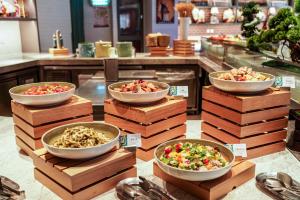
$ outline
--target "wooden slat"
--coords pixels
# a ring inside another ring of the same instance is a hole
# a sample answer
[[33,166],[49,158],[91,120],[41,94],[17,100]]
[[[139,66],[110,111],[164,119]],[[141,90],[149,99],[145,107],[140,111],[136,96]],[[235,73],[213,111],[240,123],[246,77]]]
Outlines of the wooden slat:
[[118,127],[127,131],[135,133],[139,133],[144,137],[149,137],[155,134],[169,129],[178,125],[182,124],[186,122],[186,113],[182,113],[184,114],[177,115],[167,119],[154,123],[150,125],[142,125],[135,122],[129,121],[125,119],[114,116],[107,114],[105,114],[105,122],[112,124]]
[[282,89],[278,91],[270,89],[266,91],[256,94],[239,96],[224,92],[217,89],[212,86],[203,87],[202,98],[230,108],[236,110],[240,112],[244,112],[256,110],[273,107],[288,105],[290,104],[290,100],[291,94],[289,90]]
[[257,148],[253,148],[249,150],[247,150],[247,158],[249,159],[259,157],[270,154],[282,151],[284,151],[286,146],[286,142],[284,141],[280,141],[282,142],[279,142],[263,146]]
[[40,139],[35,139],[31,137],[17,126],[15,125],[14,124],[14,129],[16,136],[17,136],[23,140],[27,145],[31,147],[31,149],[38,149],[43,147],[42,143]]
[[[136,153],[136,157],[144,161],[148,161],[153,159],[154,155],[154,150],[155,152],[156,147],[153,147],[153,148],[146,150],[144,150],[140,148],[137,149]],[[184,136],[179,136],[181,137],[173,138],[174,139],[183,139],[186,137]]]
[[180,179],[174,177],[167,174],[160,169],[156,163],[153,164],[154,175],[175,186],[201,199],[206,200],[212,200],[219,199],[224,196],[228,193],[233,189],[252,179],[255,175],[255,164],[248,161],[246,161],[232,167],[231,171],[222,177],[218,179],[210,181],[198,182],[187,181]]
[[264,120],[268,120],[278,118],[285,116],[287,116],[289,112],[289,107],[285,106],[268,109],[257,111],[246,113],[241,113],[217,104],[204,100],[202,100],[202,109],[209,112],[227,119],[231,121],[239,124],[242,125],[250,123],[258,122]]
[[17,136],[15,137],[16,143],[16,145],[22,150],[30,157],[33,158],[34,154],[33,151],[35,151],[23,141],[19,138]]
[[[89,160],[80,160],[68,161],[67,159],[63,159],[54,157],[46,160],[41,157],[46,156],[46,158],[48,154],[43,155],[39,157],[35,157],[34,164],[37,168],[62,185],[70,191],[74,192],[88,185],[96,182],[104,178],[115,174],[120,171],[133,166],[136,162],[134,153],[121,149],[120,149]],[[65,162],[70,167],[66,168]]]
[[202,120],[208,122],[208,123],[213,125],[226,131],[241,138],[248,136],[259,134],[261,133],[273,131],[282,129],[287,127],[288,120],[287,118],[275,119],[275,120],[258,123],[248,125],[240,126],[231,122],[226,120],[219,117],[203,111],[202,114]]
[[67,119],[78,116],[82,116],[92,114],[92,105],[91,101],[88,100],[77,96],[73,96],[69,101],[61,105],[59,105],[51,107],[44,107],[42,108],[25,106],[15,102],[16,101],[11,101],[12,112],[33,126],[36,126],[65,119]]
[[104,112],[107,113],[118,116],[121,116],[126,119],[145,124],[149,124],[166,118],[177,114],[186,112],[187,107],[187,103],[185,99],[172,99],[166,98],[156,103],[145,106],[134,106],[121,103],[111,99],[105,100],[104,105]]
[[115,187],[119,181],[131,177],[136,177],[137,173],[136,172],[136,167],[135,169],[134,167],[106,179],[98,182],[76,193],[72,193],[67,190],[63,187],[54,181],[46,175],[37,169],[35,167],[34,173],[35,179],[36,179],[60,197],[65,200],[75,200],[90,199],[99,195]]
[[184,124],[182,125],[172,129],[158,134],[148,138],[143,138],[142,136],[142,148],[145,150],[147,150],[153,147],[157,146],[157,145],[172,139],[180,136],[185,135],[186,131],[186,125]]
[[19,117],[15,115],[13,115],[13,119],[14,123],[27,133],[29,135],[33,138],[37,139],[41,138],[44,133],[49,130],[56,127],[67,124],[77,122],[91,122],[93,121],[93,117],[92,115],[82,116],[77,118],[73,118],[62,121],[57,122],[40,126],[34,127]]
[[[263,146],[255,147],[252,148],[247,150],[247,159],[250,159],[259,157],[270,154],[282,151],[286,150],[285,149],[286,144],[284,141],[280,141],[280,142],[273,143],[264,145]],[[216,142],[223,143],[223,144],[225,143],[209,135],[204,132],[202,132],[201,135],[201,139],[211,140]]]
[[203,122],[202,125],[202,131],[211,136],[224,142],[224,143],[233,144],[244,143],[248,146],[246,147],[249,148],[262,145],[279,141],[284,141],[282,140],[286,139],[287,134],[287,130],[282,130],[258,135],[251,137],[241,138],[243,139],[238,138],[233,135],[230,134],[211,125],[207,123]]

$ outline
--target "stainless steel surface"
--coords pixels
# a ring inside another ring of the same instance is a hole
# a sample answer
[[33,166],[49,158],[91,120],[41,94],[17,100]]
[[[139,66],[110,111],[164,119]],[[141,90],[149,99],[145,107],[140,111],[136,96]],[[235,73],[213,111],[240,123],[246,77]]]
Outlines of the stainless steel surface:
[[[300,195],[297,191],[286,188],[282,182],[278,179],[277,180],[278,173],[274,172],[270,173],[261,173],[256,176],[256,182],[258,187],[264,192],[270,195],[272,196],[270,197],[281,199],[298,200],[300,199]],[[293,181],[296,186],[299,186],[299,183],[295,181]]]
[[162,99],[168,95],[169,89],[171,87],[167,84],[162,82],[152,81],[147,81],[152,83],[156,86],[162,89],[162,90],[156,92],[142,93],[132,93],[115,91],[114,88],[118,88],[125,84],[132,82],[133,81],[126,81],[122,82],[114,83],[108,86],[108,90],[110,94],[113,98],[118,100],[122,102],[131,103],[149,103],[161,100]]
[[270,80],[264,81],[238,81],[224,80],[217,78],[223,73],[229,72],[227,71],[220,71],[218,72],[213,72],[209,74],[209,79],[212,85],[221,90],[229,92],[249,93],[254,92],[259,92],[267,89],[273,85],[275,81],[275,77],[273,75],[266,73],[262,73],[261,71],[261,74],[269,78],[270,78]]
[[40,82],[38,83],[33,83],[17,86],[10,89],[9,92],[12,99],[19,103],[24,105],[37,106],[47,106],[59,104],[66,101],[72,97],[75,92],[75,90],[76,86],[74,84],[65,82],[54,82],[61,85],[65,85],[70,87],[71,89],[67,91],[59,93],[48,94],[42,95],[26,95],[22,93],[33,86],[38,86],[46,84],[50,84],[52,82]]
[[[230,170],[235,159],[235,157],[231,151],[223,145],[222,144],[206,140],[196,139],[179,139],[177,140],[172,140],[159,145],[155,150],[154,153],[155,160],[160,168],[166,173],[177,178],[190,181],[203,181],[215,179],[225,174]],[[221,153],[228,159],[229,164],[226,166],[219,169],[212,170],[206,171],[197,171],[181,169],[176,168],[168,165],[162,162],[159,158],[163,153],[164,150],[166,146],[173,145],[178,143],[181,142],[183,143],[186,142],[196,143],[204,145],[208,145],[213,147],[217,147],[219,148]]]
[[151,200],[178,200],[174,197],[164,189],[157,185],[151,181],[146,179],[146,178],[140,176],[139,178],[128,178],[121,181],[117,184],[116,189],[117,194],[119,198],[126,200],[134,200],[138,199]]
[[[75,123],[59,126],[48,131],[43,135],[41,140],[42,140],[43,145],[47,150],[50,153],[58,157],[66,158],[71,159],[85,159],[95,157],[103,154],[109,151],[113,148],[118,145],[119,141],[120,131],[117,127],[110,124],[103,123],[99,122],[78,122],[76,123]],[[81,148],[61,148],[55,147],[49,143],[55,137],[63,133],[66,128],[72,128],[70,127],[80,126],[80,125],[91,128],[93,128],[100,131],[106,131],[111,133],[115,136],[112,140],[107,143],[91,147]]]

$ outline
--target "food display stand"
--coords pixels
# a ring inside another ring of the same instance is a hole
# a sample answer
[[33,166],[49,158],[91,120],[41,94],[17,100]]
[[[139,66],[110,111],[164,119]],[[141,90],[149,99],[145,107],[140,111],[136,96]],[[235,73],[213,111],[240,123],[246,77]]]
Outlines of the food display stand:
[[71,123],[78,122],[92,122],[93,118],[92,103],[88,100],[78,96],[73,96],[71,99],[64,103],[56,106],[44,107],[32,107],[23,105],[18,103],[14,101],[11,101],[11,106],[13,114],[14,128],[16,136],[16,143],[19,147],[31,157],[33,156],[33,151],[43,147],[41,140],[42,135],[47,131],[58,126]]
[[135,153],[122,149],[117,150],[115,149],[105,154],[91,159],[83,160],[74,160],[59,158],[50,154],[43,148],[33,152],[33,160],[35,168],[34,171],[34,175],[36,179],[63,199],[66,200],[75,200],[90,199],[114,188],[119,181],[129,177],[136,177],[137,172],[135,167],[136,161]]
[[240,162],[235,162],[231,170],[223,176],[214,180],[208,181],[201,181],[203,182],[195,181],[188,181],[176,178],[168,174],[158,167],[156,163],[153,164],[153,171],[154,175],[171,184],[201,199],[206,200],[210,200],[219,199],[223,197],[228,193],[237,187],[243,184],[251,179],[255,177],[255,164],[249,161],[244,161]]
[[277,89],[271,88],[266,91],[254,94],[247,94],[241,95],[233,94],[221,91],[211,86],[203,87],[202,104],[202,129],[201,138],[220,142],[226,144],[230,144],[245,143],[247,147],[247,158],[253,158],[285,150],[286,141],[284,141],[287,135],[288,117],[291,92],[285,89]]
[[129,105],[115,100],[109,99],[104,102],[105,122],[112,124],[120,128],[124,134],[137,133],[141,134],[142,140],[142,144],[141,148],[137,149],[137,158],[147,161],[152,159],[156,146],[168,140],[183,138],[186,132],[186,99],[179,99],[165,98],[160,101],[149,105]]

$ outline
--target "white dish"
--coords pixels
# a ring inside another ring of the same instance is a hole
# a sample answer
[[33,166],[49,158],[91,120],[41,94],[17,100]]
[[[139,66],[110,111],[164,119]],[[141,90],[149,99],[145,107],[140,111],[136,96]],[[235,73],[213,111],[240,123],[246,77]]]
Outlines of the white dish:
[[[109,151],[118,145],[119,141],[120,131],[117,127],[110,124],[98,122],[76,122],[78,123],[74,123],[61,126],[57,127],[46,132],[42,137],[42,141],[44,148],[46,148],[48,152],[58,157],[70,159],[85,159],[95,157],[103,154]],[[92,128],[99,130],[107,131],[111,132],[115,136],[112,140],[107,143],[91,147],[81,148],[62,148],[54,147],[53,145],[49,144],[51,139],[56,136],[63,133],[66,128],[70,128],[76,126],[80,126],[80,125]]]
[[[33,83],[17,86],[10,89],[9,92],[12,99],[19,103],[24,105],[35,106],[46,106],[55,105],[63,102],[69,99],[74,95],[76,86],[74,84],[65,82],[40,82],[38,83]],[[70,87],[71,89],[67,91],[59,93],[48,94],[42,95],[29,95],[21,94],[25,91],[33,86],[39,86],[47,84],[51,84],[52,83],[57,83],[61,85],[66,85]]]
[[[180,139],[176,140],[172,140],[164,143],[160,145],[155,149],[154,156],[157,163],[160,168],[166,173],[179,179],[181,179],[191,181],[205,181],[215,179],[220,177],[226,174],[231,168],[235,159],[235,157],[231,151],[223,145],[218,143],[206,140],[194,139]],[[223,156],[227,158],[229,163],[228,165],[219,169],[212,170],[206,171],[197,171],[180,169],[175,167],[170,166],[162,162],[159,158],[162,154],[166,146],[175,144],[181,142],[183,143],[186,142],[196,143],[204,145],[208,145],[214,147],[218,147],[223,155]]]
[[110,94],[113,98],[122,102],[131,103],[149,103],[157,101],[162,99],[168,95],[170,86],[166,83],[154,81],[146,81],[152,83],[162,89],[162,90],[156,92],[142,93],[132,93],[115,91],[114,88],[118,88],[122,86],[121,85],[130,83],[133,81],[123,81],[125,82],[120,82],[112,84],[108,86],[108,90]]
[[246,93],[258,92],[263,91],[267,89],[273,85],[275,81],[275,77],[271,74],[259,72],[263,75],[270,78],[270,80],[264,81],[241,81],[223,80],[218,78],[220,74],[230,72],[228,71],[219,71],[217,72],[213,72],[209,74],[209,79],[212,85],[221,90],[229,92]]

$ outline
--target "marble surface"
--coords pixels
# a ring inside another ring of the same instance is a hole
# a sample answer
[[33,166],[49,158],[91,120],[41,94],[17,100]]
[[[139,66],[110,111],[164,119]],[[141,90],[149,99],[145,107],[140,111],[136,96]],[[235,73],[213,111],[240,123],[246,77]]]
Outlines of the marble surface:
[[[56,200],[60,199],[59,197],[34,179],[33,170],[34,169],[32,161],[29,157],[20,152],[15,143],[12,118],[10,117],[0,117],[0,175],[6,176],[20,184],[21,188],[25,190],[26,196],[28,200]],[[251,160],[256,163],[256,174],[261,172],[280,171],[286,172],[299,182],[300,180],[300,163],[288,150],[259,158]],[[225,200],[252,200],[257,199],[264,200],[271,199],[269,197],[256,188],[254,178],[243,185],[235,189],[224,197]],[[153,161],[146,162],[139,160],[137,162],[138,175],[144,175],[160,185],[165,187],[175,196],[179,199],[190,200],[196,200],[196,198],[185,193],[179,189],[163,182],[158,178],[153,176],[152,165]],[[192,138],[199,138],[200,128],[200,120],[189,120],[187,123],[188,130],[187,131],[187,137]],[[114,189],[94,198],[96,200],[110,200],[117,199]]]

